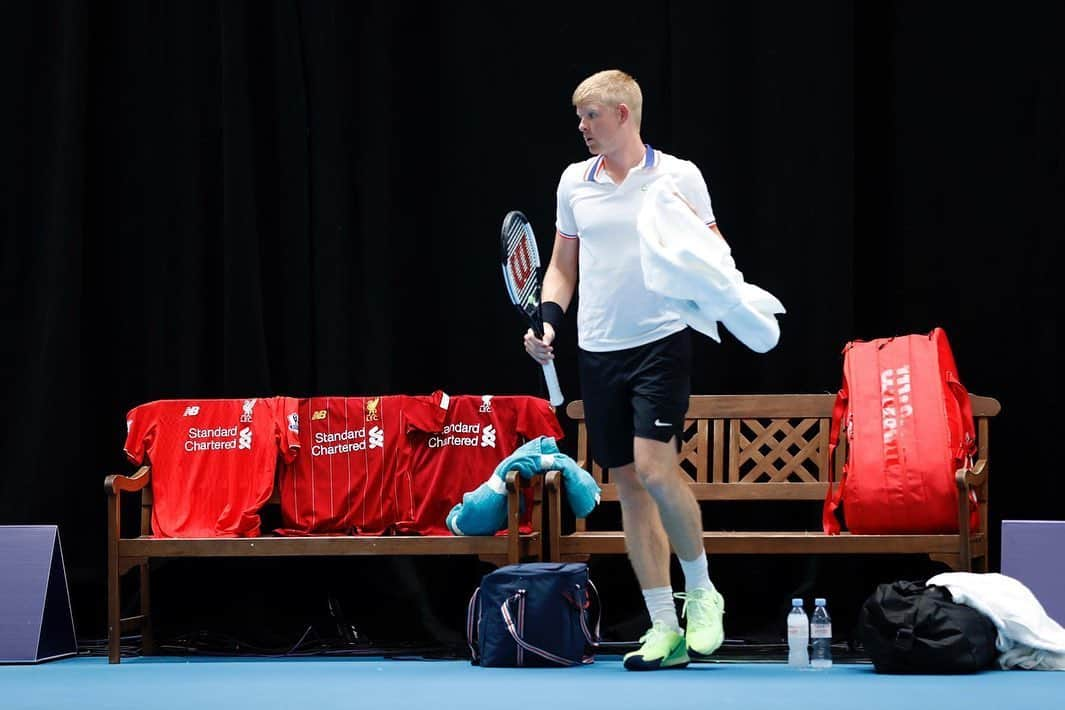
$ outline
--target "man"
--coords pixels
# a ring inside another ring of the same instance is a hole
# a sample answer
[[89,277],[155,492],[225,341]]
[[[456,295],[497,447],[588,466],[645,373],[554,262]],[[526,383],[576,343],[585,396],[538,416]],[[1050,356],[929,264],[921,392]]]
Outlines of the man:
[[[713,653],[723,643],[723,600],[710,581],[702,537],[701,511],[677,462],[678,443],[690,392],[691,351],[690,330],[662,297],[644,288],[636,219],[649,185],[667,175],[673,178],[684,199],[708,226],[707,238],[722,238],[714,222],[709,192],[697,166],[645,145],[640,138],[642,95],[637,81],[623,72],[609,69],[586,78],[572,94],[582,138],[593,157],[565,168],[557,191],[557,234],[543,289],[544,337],[538,340],[530,330],[524,337],[525,350],[541,365],[554,357],[552,341],[575,289],[579,285],[578,325],[579,369],[593,456],[618,487],[628,554],[641,588],[652,623],[639,649],[624,656],[624,666],[631,670],[679,668]],[[685,576],[685,592],[674,595],[670,581],[670,546],[677,554]],[[673,597],[682,599],[686,630],[682,634]]]

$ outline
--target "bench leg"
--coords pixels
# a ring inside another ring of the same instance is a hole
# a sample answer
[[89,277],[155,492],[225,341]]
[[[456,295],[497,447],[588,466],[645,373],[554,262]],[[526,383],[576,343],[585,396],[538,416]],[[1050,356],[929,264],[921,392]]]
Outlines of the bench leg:
[[150,577],[149,559],[145,559],[139,566],[140,570],[140,607],[142,619],[141,623],[142,635],[142,654],[147,655],[154,655],[156,650],[153,626],[151,616]]
[[120,532],[120,496],[109,496],[108,502],[110,506],[108,521],[109,526],[108,535],[107,590],[108,597],[107,604],[108,658],[110,664],[121,663],[121,627],[120,576],[118,544]]
[[109,663],[114,664],[120,663],[121,657],[120,641],[121,631],[120,604],[120,581],[118,571],[117,560],[111,559],[108,565],[108,653]]

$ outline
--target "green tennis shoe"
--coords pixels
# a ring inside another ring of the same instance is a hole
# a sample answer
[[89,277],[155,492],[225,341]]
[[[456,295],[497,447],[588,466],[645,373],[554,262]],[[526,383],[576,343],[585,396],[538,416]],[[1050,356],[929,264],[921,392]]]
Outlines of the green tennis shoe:
[[684,668],[690,662],[684,636],[659,621],[654,623],[651,629],[640,638],[641,648],[625,655],[623,661],[626,670],[656,670],[674,668]]
[[723,616],[724,612],[724,602],[722,596],[714,589],[699,588],[686,593],[677,593],[673,596],[684,601],[681,616],[686,619],[686,630],[685,637],[687,650],[693,660],[705,660],[721,646],[724,640]]

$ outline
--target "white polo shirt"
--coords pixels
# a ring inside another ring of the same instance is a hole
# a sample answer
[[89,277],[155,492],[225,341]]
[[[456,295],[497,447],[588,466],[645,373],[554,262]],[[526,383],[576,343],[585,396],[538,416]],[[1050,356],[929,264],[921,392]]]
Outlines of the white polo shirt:
[[684,329],[686,325],[677,312],[668,306],[666,298],[645,288],[640,257],[640,239],[637,229],[637,218],[649,186],[664,175],[670,175],[685,198],[708,226],[715,222],[709,192],[701,172],[693,163],[654,149],[647,145],[643,162],[631,169],[621,184],[615,184],[603,167],[603,156],[597,156],[569,165],[562,174],[557,191],[557,230],[563,238],[579,239],[578,326],[578,345],[585,350],[599,352],[620,350],[650,343]]

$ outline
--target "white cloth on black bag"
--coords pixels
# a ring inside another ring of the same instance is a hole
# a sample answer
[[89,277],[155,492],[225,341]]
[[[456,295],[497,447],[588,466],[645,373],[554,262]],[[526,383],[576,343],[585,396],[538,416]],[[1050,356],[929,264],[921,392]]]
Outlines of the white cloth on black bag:
[[969,606],[979,611],[989,618],[999,631],[995,646],[1000,653],[997,660],[1002,669],[1016,668],[1040,670],[1065,670],[1065,629],[1047,614],[1044,608],[1029,588],[1017,579],[997,573],[950,572],[937,575],[929,579],[925,584],[945,587],[949,590],[955,602]]
[[745,281],[742,273],[737,269],[728,244],[710,231],[683,199],[673,179],[667,176],[650,185],[638,216],[637,229],[640,236],[641,260],[646,288],[668,298],[669,304],[689,326],[720,342],[717,324],[721,323],[739,340],[756,353],[766,353],[779,342],[780,330],[775,314],[786,312],[781,302],[769,292]]

